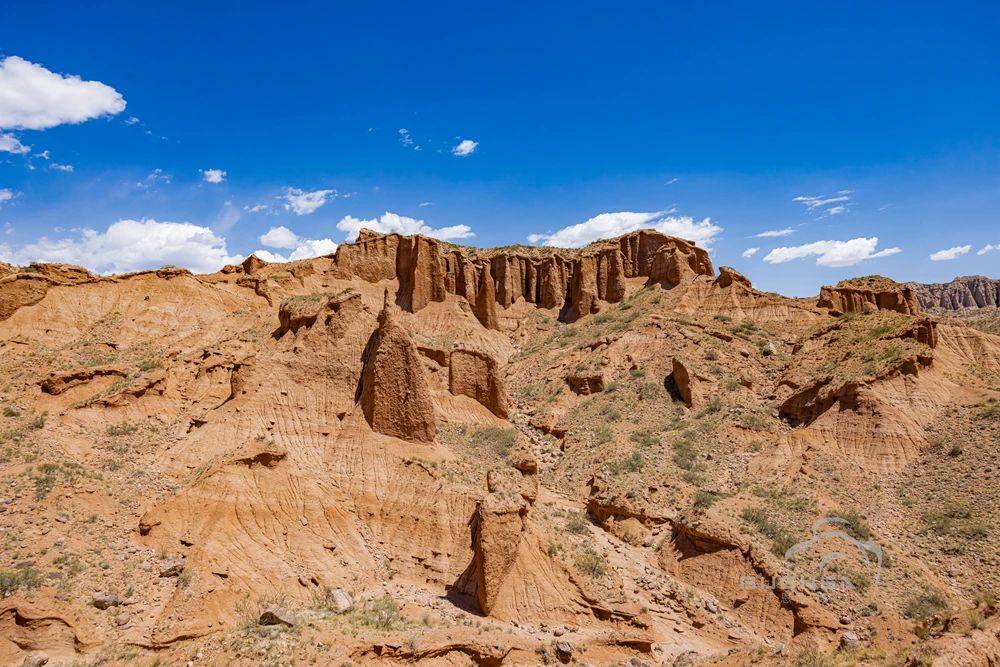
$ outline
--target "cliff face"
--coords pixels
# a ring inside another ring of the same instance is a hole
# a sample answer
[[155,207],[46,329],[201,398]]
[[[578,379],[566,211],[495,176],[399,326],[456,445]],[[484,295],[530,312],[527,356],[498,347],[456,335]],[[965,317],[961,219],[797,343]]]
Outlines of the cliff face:
[[863,313],[887,310],[912,315],[920,312],[913,290],[910,286],[898,283],[882,276],[869,276],[842,281],[833,287],[823,286],[817,303],[819,307],[842,313]]
[[941,310],[948,311],[966,309],[992,308],[1000,307],[1000,280],[977,275],[958,277],[948,283],[927,284],[907,283],[913,290],[917,301],[921,308],[929,310]]
[[356,243],[340,245],[334,258],[337,269],[347,277],[357,277],[370,282],[397,279],[400,286],[396,305],[410,312],[417,312],[433,301],[444,301],[448,293],[467,298],[480,322],[488,328],[498,329],[496,306],[507,308],[520,298],[544,308],[559,308],[561,320],[572,321],[599,310],[601,302],[618,302],[625,296],[625,279],[640,277],[669,286],[698,275],[714,275],[712,264],[706,252],[687,241],[646,230],[636,232],[614,239],[597,242],[579,250],[520,248],[487,251],[457,246],[420,236],[383,235],[363,230]]

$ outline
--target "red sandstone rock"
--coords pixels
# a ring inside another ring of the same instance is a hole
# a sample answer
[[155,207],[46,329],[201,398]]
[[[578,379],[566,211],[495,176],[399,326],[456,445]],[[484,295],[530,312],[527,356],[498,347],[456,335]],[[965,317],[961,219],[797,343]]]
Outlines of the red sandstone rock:
[[509,399],[495,359],[485,353],[473,350],[457,349],[451,352],[449,368],[449,391],[455,395],[465,395],[475,399],[500,418],[506,419],[509,411]]
[[907,314],[916,314],[920,312],[912,288],[880,276],[870,276],[842,281],[834,287],[824,286],[821,290],[817,306],[841,313],[864,313],[879,310],[889,310]]
[[417,349],[406,330],[396,322],[392,316],[386,292],[386,302],[379,317],[379,326],[373,334],[365,351],[361,380],[360,403],[366,419],[374,431],[410,441],[429,442],[434,440],[436,431],[434,410],[429,387]]

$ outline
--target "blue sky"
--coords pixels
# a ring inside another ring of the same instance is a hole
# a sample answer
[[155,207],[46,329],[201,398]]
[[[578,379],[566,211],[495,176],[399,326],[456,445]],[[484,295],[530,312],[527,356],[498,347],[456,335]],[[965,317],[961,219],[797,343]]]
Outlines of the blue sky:
[[880,273],[902,280],[941,281],[963,274],[999,275],[1000,195],[1000,7],[995,3],[603,3],[437,3],[417,9],[410,3],[329,3],[295,7],[245,3],[177,3],[157,11],[131,3],[31,3],[6,4],[0,35],[0,260],[70,260],[106,272],[180,263],[200,271],[260,249],[280,258],[328,251],[362,225],[425,232],[481,246],[523,242],[574,244],[647,224],[709,244],[715,262],[743,270],[761,288],[802,296],[850,275]]

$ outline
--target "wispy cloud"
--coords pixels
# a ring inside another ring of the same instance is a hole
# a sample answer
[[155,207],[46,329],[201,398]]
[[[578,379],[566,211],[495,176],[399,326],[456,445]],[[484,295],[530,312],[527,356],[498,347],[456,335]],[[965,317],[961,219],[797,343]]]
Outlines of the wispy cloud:
[[250,213],[270,212],[271,208],[267,205],[262,203],[257,203],[253,205],[245,205],[244,210]]
[[20,193],[18,193],[9,188],[0,188],[0,209],[6,203],[11,201],[17,197],[18,197]]
[[777,230],[770,230],[759,233],[753,236],[756,238],[765,238],[784,237],[795,233],[796,230],[792,228],[784,228]]
[[935,252],[929,255],[930,260],[935,261],[946,261],[955,259],[970,252],[973,246],[969,245],[963,245],[961,246],[956,246]]
[[422,147],[418,144],[416,144],[409,131],[405,128],[400,128],[398,132],[401,144],[406,147],[412,148],[413,150],[420,151]]
[[820,217],[836,216],[846,212],[852,200],[854,191],[847,189],[843,189],[832,195],[821,195],[817,196],[807,195],[801,195],[794,197],[792,201],[802,204],[809,213],[820,214]]
[[993,251],[1000,251],[1000,243],[996,244],[988,244],[984,245],[981,249],[977,251],[977,255],[981,256]]
[[327,203],[328,199],[337,197],[336,191],[332,189],[323,189],[311,191],[305,191],[300,188],[289,187],[285,189],[285,194],[280,198],[284,200],[284,209],[291,211],[299,216],[311,214]]
[[49,165],[51,169],[71,173],[74,171],[74,166],[70,164],[62,164],[53,162]]
[[742,257],[747,258],[751,258],[759,251],[759,247],[751,247],[744,250],[741,254]]
[[136,187],[143,189],[150,189],[159,183],[162,184],[170,184],[172,180],[172,176],[164,172],[163,168],[156,168],[149,173],[143,180],[136,183]]
[[26,155],[30,153],[31,147],[22,143],[19,138],[9,133],[0,133],[0,152],[5,152],[17,155]]
[[472,154],[477,148],[479,144],[475,141],[470,139],[464,139],[451,149],[452,154],[459,157],[465,157]]
[[851,266],[862,261],[890,256],[901,252],[901,248],[893,247],[875,252],[879,241],[877,237],[860,237],[844,241],[824,240],[797,246],[774,248],[762,259],[767,263],[778,264],[816,255],[816,264],[820,266],[837,267]]

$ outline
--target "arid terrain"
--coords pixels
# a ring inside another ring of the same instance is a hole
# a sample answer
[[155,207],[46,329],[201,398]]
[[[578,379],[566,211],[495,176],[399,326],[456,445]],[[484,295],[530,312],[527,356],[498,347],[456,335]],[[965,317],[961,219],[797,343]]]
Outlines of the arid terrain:
[[688,241],[645,230],[573,250],[515,246],[487,250],[364,230],[356,243],[341,244],[333,256],[270,265],[254,257],[209,276],[174,268],[104,278],[66,265],[0,266],[0,664],[274,664],[888,665],[1000,665],[1000,352],[994,280],[967,287],[911,286],[873,275],[823,288],[817,298],[789,298],[762,291]]

